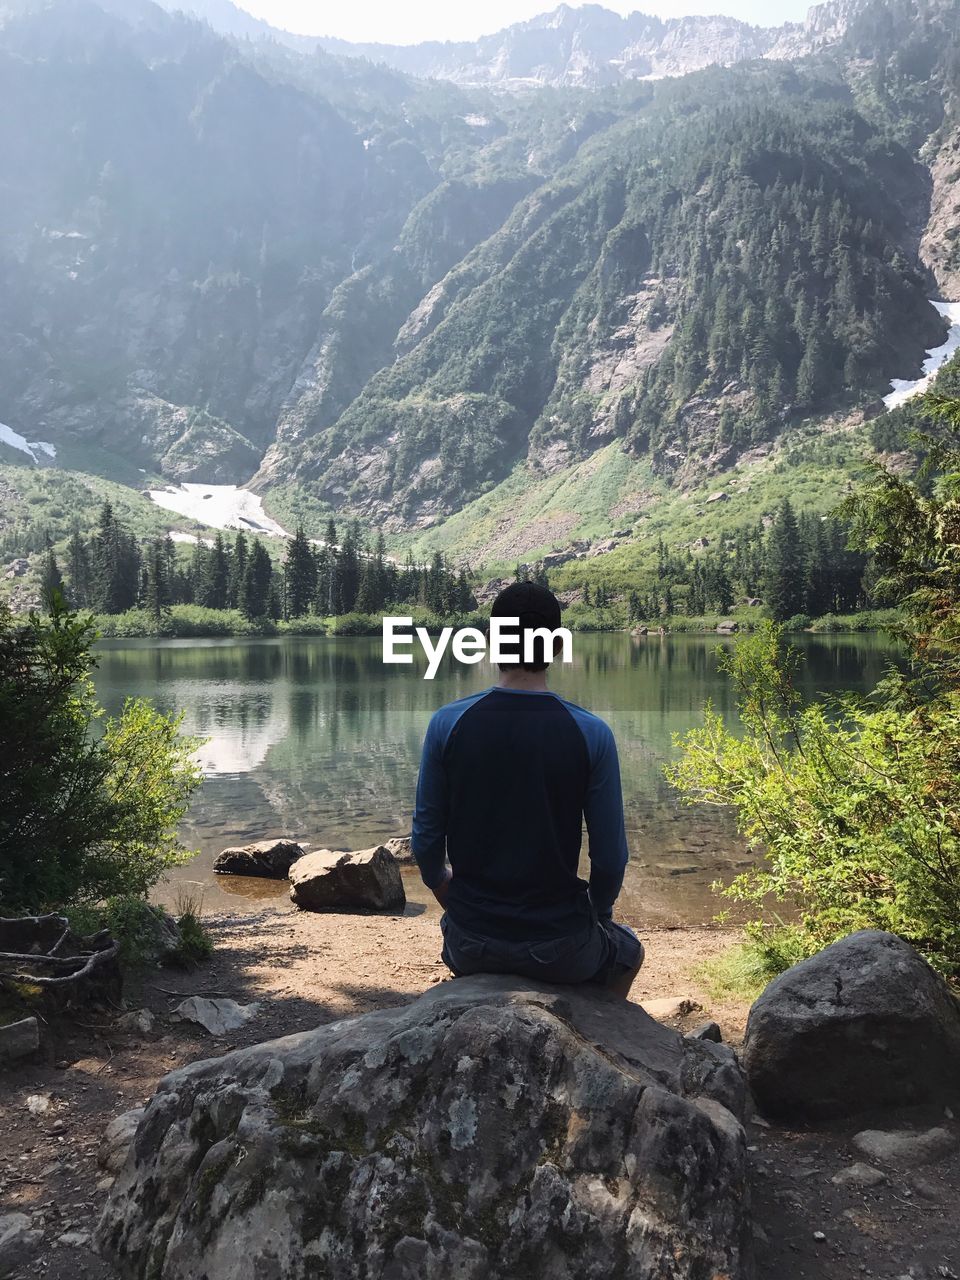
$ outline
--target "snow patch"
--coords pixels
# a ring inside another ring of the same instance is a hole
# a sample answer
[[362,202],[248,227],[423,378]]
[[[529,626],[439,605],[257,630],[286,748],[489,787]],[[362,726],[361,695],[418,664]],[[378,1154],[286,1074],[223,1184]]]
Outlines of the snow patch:
[[489,126],[491,122],[489,118],[483,115],[474,113],[471,113],[460,117],[469,127],[480,128]]
[[236,485],[205,485],[193,483],[184,483],[179,486],[158,490],[148,490],[148,495],[154,503],[166,509],[191,518],[211,528],[239,530],[257,535],[287,537],[287,531],[264,512],[262,500],[259,496]]
[[913,397],[927,390],[937,372],[960,347],[960,302],[945,302],[932,300],[932,304],[942,316],[948,320],[950,326],[945,343],[936,348],[928,350],[927,357],[922,366],[922,376],[915,380],[905,380],[895,379],[891,381],[891,392],[883,398],[883,402],[888,409],[893,409]]
[[202,543],[207,547],[212,547],[214,543],[213,539],[207,538],[200,538],[195,535],[186,532],[178,531],[170,531],[167,536],[175,543],[193,544]]
[[54,445],[48,442],[28,442],[25,437],[14,431],[7,425],[0,423],[0,442],[28,455],[34,463],[38,462],[36,451],[40,451],[52,459],[56,458],[56,449]]

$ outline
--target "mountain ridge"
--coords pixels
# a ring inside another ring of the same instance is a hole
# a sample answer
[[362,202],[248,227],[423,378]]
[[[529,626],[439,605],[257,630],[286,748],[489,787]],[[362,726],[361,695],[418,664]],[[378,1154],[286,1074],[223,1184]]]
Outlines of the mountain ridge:
[[516,475],[562,476],[612,446],[680,490],[719,474],[796,423],[870,411],[893,377],[908,376],[943,332],[932,307],[930,263],[946,287],[956,279],[957,0],[832,3],[813,12],[814,52],[784,63],[765,57],[681,76],[505,94],[427,79],[323,51],[306,56],[271,39],[225,39],[203,22],[164,12],[145,0],[7,5],[0,30],[0,163],[12,186],[1,212],[0,282],[8,302],[0,319],[0,419],[28,440],[53,440],[60,465],[147,481],[249,482],[311,511],[352,513],[398,537],[436,528]]

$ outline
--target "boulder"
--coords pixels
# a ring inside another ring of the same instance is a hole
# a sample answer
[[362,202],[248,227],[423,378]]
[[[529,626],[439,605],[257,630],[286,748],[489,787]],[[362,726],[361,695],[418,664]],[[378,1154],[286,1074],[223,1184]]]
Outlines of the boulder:
[[406,899],[397,859],[386,846],[380,845],[370,849],[350,852],[322,850],[302,856],[290,869],[291,899],[299,908],[315,911],[343,912],[366,911],[400,911],[405,907]]
[[335,1276],[340,1280],[510,1280],[522,1276],[608,1280],[613,1274],[648,1280],[749,1277],[751,1232],[746,1144],[740,1120],[745,1097],[741,1070],[727,1047],[687,1040],[650,1019],[641,1008],[596,988],[552,988],[502,975],[444,982],[410,1005],[378,1011],[185,1067],[162,1080],[137,1130],[130,1157],[111,1190],[97,1233],[98,1247],[124,1278],[247,1280]]
[[874,1108],[950,1101],[960,1093],[960,1006],[946,985],[909,944],[887,932],[868,930],[850,935],[774,979],[750,1009],[742,1057],[750,1085],[761,1111],[782,1118],[830,1119]]
[[304,855],[303,846],[289,839],[281,838],[254,842],[246,845],[226,848],[216,858],[213,869],[215,874],[253,876],[278,879],[286,879],[292,863]]

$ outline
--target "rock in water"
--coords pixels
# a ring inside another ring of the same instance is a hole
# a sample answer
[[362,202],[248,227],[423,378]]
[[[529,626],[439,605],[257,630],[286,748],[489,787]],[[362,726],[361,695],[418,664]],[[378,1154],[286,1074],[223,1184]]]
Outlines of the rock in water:
[[304,850],[301,845],[289,839],[273,839],[225,849],[216,858],[213,869],[216,874],[252,876],[279,879],[287,878],[292,863],[303,856]]
[[291,899],[297,906],[307,910],[337,912],[402,910],[407,903],[397,860],[384,845],[365,850],[352,852],[323,850],[307,854],[290,868]]
[[749,1278],[751,1232],[745,1139],[740,1120],[745,1094],[741,1072],[729,1047],[687,1040],[650,1019],[640,1008],[594,988],[550,988],[504,976],[482,976],[443,983],[410,1005],[372,1013],[186,1067],[163,1079],[136,1134],[130,1158],[113,1187],[97,1233],[100,1248],[126,1278],[245,1280],[335,1277],[339,1280],[512,1280],[521,1275],[563,1280]]
[[742,1056],[751,1089],[762,1112],[786,1118],[830,1119],[879,1107],[946,1101],[960,1094],[960,1007],[943,981],[908,943],[890,933],[872,930],[855,933],[791,968],[771,982],[750,1010]]

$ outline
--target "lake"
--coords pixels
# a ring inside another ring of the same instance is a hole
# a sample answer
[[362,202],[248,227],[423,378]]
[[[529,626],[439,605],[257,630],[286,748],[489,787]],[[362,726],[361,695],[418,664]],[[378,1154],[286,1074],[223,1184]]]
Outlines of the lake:
[[[284,834],[316,847],[361,848],[409,831],[421,741],[430,715],[438,705],[495,682],[495,671],[486,663],[466,667],[447,657],[433,682],[420,678],[423,667],[383,666],[379,638],[290,638],[258,640],[112,641],[98,645],[97,692],[109,711],[118,712],[127,696],[147,696],[162,710],[185,710],[185,730],[209,739],[199,752],[206,778],[183,830],[184,838],[200,855],[175,878],[204,882],[208,910],[246,909],[265,898],[287,906],[287,883],[212,876],[212,862],[222,847]],[[716,670],[716,654],[729,638],[698,635],[632,637],[619,634],[574,635],[574,664],[555,668],[551,687],[606,719],[616,734],[620,753],[631,860],[621,904],[625,919],[649,923],[700,923],[711,919],[719,905],[708,886],[749,863],[727,811],[682,807],[662,776],[663,763],[673,756],[672,736],[698,723],[707,698],[730,724],[737,718],[727,681]],[[896,651],[882,635],[798,636],[805,658],[798,682],[805,696],[872,687]],[[404,877],[413,910],[434,907],[414,872]]]

